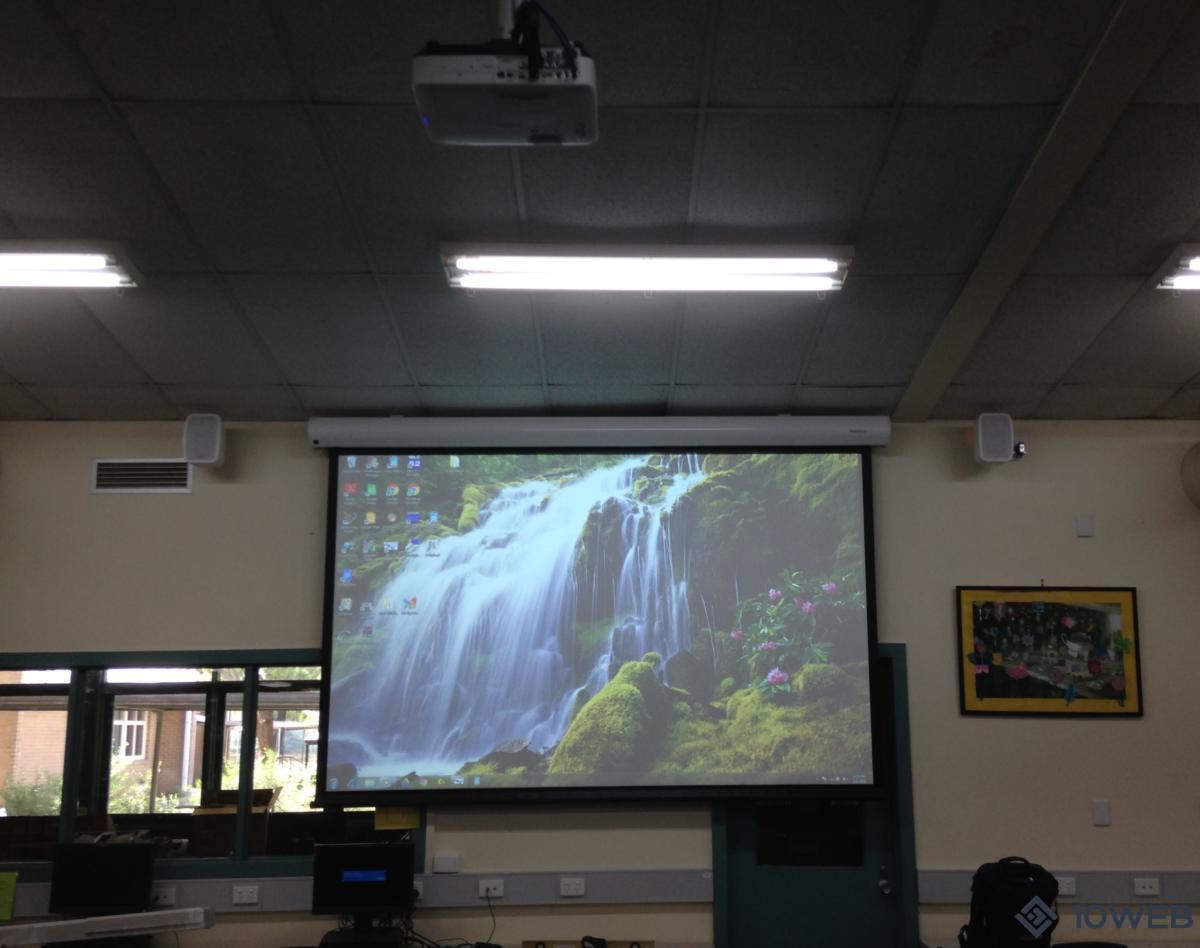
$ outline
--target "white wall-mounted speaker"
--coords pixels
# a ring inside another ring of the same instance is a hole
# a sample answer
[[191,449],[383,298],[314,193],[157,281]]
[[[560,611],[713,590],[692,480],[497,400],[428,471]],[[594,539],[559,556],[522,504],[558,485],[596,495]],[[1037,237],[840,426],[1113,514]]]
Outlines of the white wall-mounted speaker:
[[984,413],[977,416],[975,431],[975,456],[978,463],[1001,463],[1011,461],[1014,456],[1014,432],[1011,416],[1001,413]]
[[1181,476],[1185,492],[1193,504],[1200,508],[1200,442],[1191,448],[1184,456],[1181,467]]
[[221,465],[224,455],[224,437],[223,424],[219,414],[189,414],[185,420],[183,440],[185,461],[193,464],[210,465]]

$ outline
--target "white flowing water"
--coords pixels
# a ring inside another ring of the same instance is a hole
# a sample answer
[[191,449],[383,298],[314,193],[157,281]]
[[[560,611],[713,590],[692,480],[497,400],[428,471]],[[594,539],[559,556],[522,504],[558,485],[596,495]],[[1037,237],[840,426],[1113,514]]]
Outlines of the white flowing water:
[[[691,644],[686,551],[673,549],[670,511],[687,490],[704,478],[697,455],[679,456],[664,496],[650,504],[632,499],[634,473],[648,462],[648,456],[625,459],[559,486],[538,479],[505,488],[482,509],[478,528],[440,540],[435,553],[409,556],[375,602],[377,649],[373,666],[353,678],[353,688],[334,688],[330,738],[361,745],[365,759],[357,772],[396,774],[398,765],[422,773],[447,773],[508,743],[518,742],[540,752],[561,740],[581,690],[593,696],[608,680],[615,637],[626,659],[654,650],[667,659]],[[590,512],[614,500],[620,507],[622,560],[613,590],[577,589],[576,558]],[[575,661],[578,596],[586,595],[594,615],[615,617],[609,647],[580,680]],[[396,604],[398,615],[379,608],[386,599]],[[416,609],[402,606],[416,596]]]

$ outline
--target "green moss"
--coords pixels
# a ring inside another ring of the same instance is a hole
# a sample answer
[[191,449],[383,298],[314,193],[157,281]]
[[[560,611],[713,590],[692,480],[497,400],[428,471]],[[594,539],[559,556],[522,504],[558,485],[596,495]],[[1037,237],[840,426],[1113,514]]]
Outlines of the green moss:
[[464,503],[462,511],[459,518],[457,528],[460,533],[466,532],[474,528],[478,525],[480,512],[478,506],[473,503]]
[[582,681],[594,665],[599,656],[608,649],[613,626],[613,617],[607,616],[590,622],[577,622],[576,630],[575,668],[578,681]]
[[634,770],[647,749],[650,741],[650,715],[643,697],[637,686],[615,679],[582,708],[553,754],[549,768],[550,774],[591,774]]
[[662,664],[662,656],[659,652],[653,651],[649,651],[643,656],[642,661],[651,664],[656,669]]
[[733,694],[736,689],[736,682],[734,678],[730,676],[722,679],[718,687],[716,697],[719,700],[727,699]]

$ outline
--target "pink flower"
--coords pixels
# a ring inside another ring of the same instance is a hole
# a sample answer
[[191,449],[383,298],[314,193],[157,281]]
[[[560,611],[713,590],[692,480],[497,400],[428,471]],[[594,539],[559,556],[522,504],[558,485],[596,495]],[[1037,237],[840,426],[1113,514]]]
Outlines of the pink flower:
[[1076,624],[1076,620],[1069,616],[1064,616],[1061,621],[1062,625],[1069,629],[1074,627]]
[[815,604],[806,600],[799,604],[799,607],[802,613],[807,614],[812,614],[815,610]]
[[786,683],[789,679],[788,674],[777,667],[770,669],[767,675],[767,683],[777,686]]
[[838,591],[838,587],[836,583],[831,581],[823,584],[820,587],[823,592],[828,595],[833,595]]
[[731,638],[735,641],[740,641],[744,639],[745,634],[743,629],[739,628],[735,629],[731,632]]
[[782,598],[782,592],[774,588],[770,588],[768,594],[769,600],[774,604],[778,604]]
[[758,651],[775,651],[778,647],[776,643],[772,642],[764,642],[758,646]]
[[799,597],[793,597],[793,603],[797,609],[802,608],[803,600]]

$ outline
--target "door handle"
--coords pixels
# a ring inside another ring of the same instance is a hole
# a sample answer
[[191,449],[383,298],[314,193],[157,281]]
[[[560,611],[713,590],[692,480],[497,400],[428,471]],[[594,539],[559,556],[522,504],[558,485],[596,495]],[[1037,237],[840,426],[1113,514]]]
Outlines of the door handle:
[[895,885],[887,876],[887,870],[886,866],[880,866],[880,876],[877,885],[878,892],[885,896],[889,896],[893,894],[895,890]]

